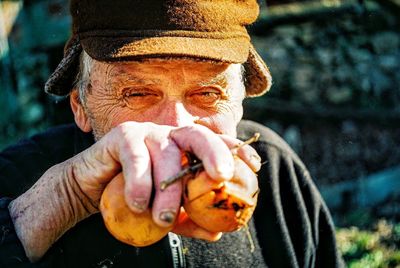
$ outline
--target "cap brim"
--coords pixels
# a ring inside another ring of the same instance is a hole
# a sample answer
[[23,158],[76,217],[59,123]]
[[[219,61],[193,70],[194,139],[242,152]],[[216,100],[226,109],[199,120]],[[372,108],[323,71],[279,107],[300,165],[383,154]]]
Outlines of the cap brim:
[[164,57],[169,56],[174,57],[190,57],[215,60],[233,63],[242,63],[246,61],[248,56],[249,46],[248,38],[244,37],[240,37],[221,39],[201,38],[174,36],[165,36],[161,37],[93,37],[88,37],[81,40],[82,48],[93,58],[101,61],[126,60],[138,58],[155,57],[160,56]]
[[158,37],[141,38],[127,37],[87,37],[82,40],[74,42],[70,41],[71,45],[66,49],[64,57],[55,71],[50,77],[46,83],[45,88],[46,92],[54,95],[63,96],[68,95],[73,86],[78,71],[79,61],[79,57],[82,47],[93,58],[100,61],[134,60],[136,59],[154,57],[189,57],[214,60],[232,63],[244,63],[246,71],[246,89],[248,97],[253,97],[261,95],[268,91],[271,85],[271,76],[267,67],[250,42],[243,37],[224,39],[192,38],[184,37],[165,37]]
[[260,96],[264,94],[269,91],[272,85],[272,77],[270,73],[269,69],[261,57],[257,52],[253,46],[254,45],[250,45],[249,53],[247,61],[244,65],[246,70],[245,82],[246,90],[246,97],[255,97]]
[[64,57],[50,76],[46,82],[44,88],[46,93],[56,96],[67,96],[73,88],[77,75],[79,71],[79,61],[80,55],[82,51],[82,47],[77,37],[73,35],[68,41],[64,50]]

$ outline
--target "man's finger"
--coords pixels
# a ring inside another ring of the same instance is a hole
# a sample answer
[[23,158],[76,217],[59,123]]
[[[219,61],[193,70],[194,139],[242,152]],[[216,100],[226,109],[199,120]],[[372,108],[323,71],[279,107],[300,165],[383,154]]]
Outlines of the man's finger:
[[[239,157],[255,172],[259,171],[261,167],[261,157],[260,157],[255,149],[249,145],[244,145],[239,148],[234,150],[232,153],[236,154]],[[226,143],[229,148],[233,148],[241,144],[243,142],[239,140],[227,135],[219,135],[222,140]]]
[[140,213],[144,211],[148,207],[151,196],[152,186],[151,164],[149,152],[143,138],[136,132],[131,135],[125,133],[125,136],[121,143],[119,150],[119,159],[121,162],[123,168],[123,172],[125,180],[125,199],[128,206],[132,211]]
[[152,164],[153,178],[155,186],[155,195],[152,207],[153,221],[161,226],[169,226],[174,223],[180,207],[182,192],[182,182],[177,182],[171,185],[168,188],[161,192],[160,187],[161,182],[181,171],[181,154],[180,150],[172,140],[164,137],[164,139],[158,140],[145,140],[150,153]]
[[207,128],[200,125],[195,126],[185,127],[171,131],[170,136],[182,150],[194,153],[198,158],[202,160],[205,170],[210,177],[216,180],[228,180],[232,178],[234,170],[233,156],[228,147],[216,134]]

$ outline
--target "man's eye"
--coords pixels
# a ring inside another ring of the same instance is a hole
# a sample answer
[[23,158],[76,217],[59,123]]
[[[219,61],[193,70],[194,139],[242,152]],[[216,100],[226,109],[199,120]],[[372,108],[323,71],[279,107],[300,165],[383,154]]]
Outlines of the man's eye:
[[150,89],[144,88],[135,88],[131,87],[133,88],[126,88],[122,93],[123,98],[128,99],[139,99],[156,98],[159,96],[158,92],[155,91]]
[[143,97],[152,95],[151,93],[147,92],[125,92],[124,95],[124,97]]
[[201,91],[191,94],[191,96],[192,102],[200,106],[206,106],[210,107],[214,106],[221,100],[223,96],[222,96],[221,92],[217,91]]
[[144,90],[131,89],[124,91],[122,95],[123,96],[123,100],[127,106],[132,108],[135,109],[139,109],[146,108],[150,107],[159,101],[160,97],[158,93],[151,90]]

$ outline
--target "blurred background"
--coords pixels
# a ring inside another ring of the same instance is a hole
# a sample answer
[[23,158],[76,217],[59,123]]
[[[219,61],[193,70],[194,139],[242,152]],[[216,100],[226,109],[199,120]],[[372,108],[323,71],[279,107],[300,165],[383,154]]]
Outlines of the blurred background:
[[[262,2],[261,15],[256,24],[249,28],[254,45],[269,66],[274,79],[274,84],[270,93],[263,97],[245,100],[245,117],[265,124],[280,134],[303,159],[328,205],[336,223],[339,246],[349,267],[400,267],[400,0],[302,0],[268,0]],[[62,57],[64,44],[70,33],[67,0],[0,0],[0,149],[50,126],[73,121],[68,102],[62,98],[53,98],[46,95],[43,90],[44,83]]]

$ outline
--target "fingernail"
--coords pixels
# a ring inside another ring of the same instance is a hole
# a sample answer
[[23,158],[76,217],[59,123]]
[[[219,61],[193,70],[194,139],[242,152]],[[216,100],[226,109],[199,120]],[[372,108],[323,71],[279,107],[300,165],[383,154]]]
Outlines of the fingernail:
[[175,219],[175,213],[171,211],[163,211],[165,212],[161,212],[159,216],[159,219],[164,222],[169,223],[173,223]]
[[137,198],[133,200],[132,199],[131,205],[136,208],[136,209],[140,211],[144,211],[147,207],[147,200],[143,198]]
[[261,158],[257,155],[254,154],[250,156],[250,162],[256,172],[257,171],[261,168]]
[[251,157],[251,159],[253,159],[259,162],[261,162],[261,157],[257,154],[252,154]]

